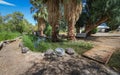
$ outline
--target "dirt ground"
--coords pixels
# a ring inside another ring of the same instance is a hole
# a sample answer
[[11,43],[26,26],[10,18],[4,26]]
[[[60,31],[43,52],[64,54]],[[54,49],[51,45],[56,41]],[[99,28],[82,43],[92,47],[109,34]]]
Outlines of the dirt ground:
[[22,74],[27,71],[30,67],[34,65],[34,61],[35,62],[39,59],[40,60],[42,56],[41,55],[43,54],[39,53],[34,53],[30,52],[26,54],[22,54],[21,51],[20,46],[19,48],[19,44],[21,40],[18,40],[14,42],[6,45],[7,46],[4,46],[0,52],[0,75],[18,75]]
[[[23,74],[27,71],[31,69],[31,67],[32,67],[36,64],[34,63],[41,62],[43,58],[43,54],[41,53],[37,53],[29,52],[25,54],[23,54],[21,53],[21,49],[19,48],[19,44],[21,40],[18,40],[12,43],[8,44],[4,47],[3,48],[0,52],[0,75],[19,75]],[[91,37],[90,39],[89,37],[87,41],[91,41],[92,42],[96,45],[100,45],[100,44],[114,47],[115,48],[120,48],[120,37]],[[104,75],[106,75],[105,73]]]
[[116,37],[112,36],[114,37],[110,36],[112,37],[105,36],[107,37],[102,36],[104,37],[97,36],[93,37],[88,38],[87,42],[88,41],[90,41],[96,45],[101,45],[110,46],[116,48],[120,48],[120,37]]

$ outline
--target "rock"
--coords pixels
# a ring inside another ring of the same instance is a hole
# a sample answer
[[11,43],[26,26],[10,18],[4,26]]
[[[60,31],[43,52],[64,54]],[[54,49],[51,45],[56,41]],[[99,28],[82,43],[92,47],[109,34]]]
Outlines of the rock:
[[75,54],[75,53],[74,49],[70,48],[66,48],[65,51],[67,54],[71,55]]
[[57,57],[55,53],[52,49],[48,49],[44,54],[45,58],[48,59],[55,59]]
[[11,43],[15,41],[17,40],[15,39],[9,40],[10,44]]
[[29,48],[27,47],[23,47],[22,49],[21,47],[22,53],[27,53],[29,50]]
[[24,46],[22,42],[20,42],[19,45],[19,47],[23,48]]
[[90,71],[86,70],[83,70],[84,75],[90,75]]
[[10,43],[9,40],[5,40],[4,43],[9,44]]
[[64,66],[61,64],[59,64],[58,67],[60,70],[64,70]]
[[3,42],[0,42],[0,50],[1,50],[3,46]]
[[6,45],[6,43],[3,43],[3,47],[7,46]]
[[62,48],[57,48],[56,47],[55,52],[57,55],[57,56],[61,56],[65,55],[65,50]]

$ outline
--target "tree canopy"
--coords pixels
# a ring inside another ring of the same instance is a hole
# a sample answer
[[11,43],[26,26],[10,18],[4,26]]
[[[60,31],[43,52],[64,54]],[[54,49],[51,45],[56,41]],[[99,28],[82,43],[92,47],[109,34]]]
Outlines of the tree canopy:
[[120,0],[86,0],[86,4],[84,8],[83,6],[84,11],[83,9],[82,14],[76,24],[76,27],[81,27],[79,26],[83,25],[81,26],[86,25],[86,33],[90,32],[90,31],[102,23],[106,22],[110,27],[115,29],[120,23],[120,16],[119,12],[120,14],[120,9],[119,4],[120,6]]
[[32,26],[32,24],[31,24],[25,19],[23,14],[20,12],[15,12],[11,14],[9,14],[5,16],[0,15],[0,22],[1,20],[0,27],[0,31],[5,31],[18,32],[22,33],[23,32],[29,32],[31,30]]

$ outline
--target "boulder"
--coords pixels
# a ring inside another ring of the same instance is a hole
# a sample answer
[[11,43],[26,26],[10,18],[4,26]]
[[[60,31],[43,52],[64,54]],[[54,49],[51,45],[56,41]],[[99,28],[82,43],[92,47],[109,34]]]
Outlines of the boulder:
[[71,55],[75,54],[75,53],[74,49],[70,48],[66,48],[65,51],[67,54]]
[[44,54],[45,58],[48,59],[55,59],[57,57],[55,52],[51,49],[48,49]]
[[22,53],[26,53],[30,50],[29,49],[28,47],[24,47],[22,48],[21,49]]
[[65,50],[62,48],[57,48],[56,47],[55,52],[57,55],[57,56],[61,56],[60,57],[64,55],[65,55]]

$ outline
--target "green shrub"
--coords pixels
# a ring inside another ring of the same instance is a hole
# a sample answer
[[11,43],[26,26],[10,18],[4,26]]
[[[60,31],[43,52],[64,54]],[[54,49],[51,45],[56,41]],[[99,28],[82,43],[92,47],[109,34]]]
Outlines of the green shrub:
[[0,41],[13,39],[21,35],[19,34],[21,33],[15,32],[10,32],[2,31],[4,32],[0,32]]
[[97,33],[97,28],[95,28],[90,32],[93,34]]
[[50,43],[43,41],[41,41],[38,46],[38,48],[36,48],[36,51],[44,52],[48,49],[50,49],[51,45]]
[[47,22],[46,27],[44,31],[45,35],[50,36],[51,36],[52,32],[52,28]]
[[32,41],[30,36],[24,35],[22,38],[24,46],[28,47],[30,50],[34,50],[34,43]]
[[114,52],[108,64],[109,66],[114,67],[120,71],[120,49],[119,49],[117,50],[115,51],[117,52]]

